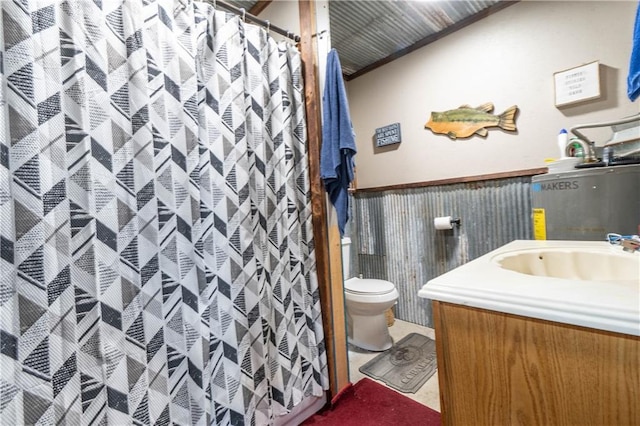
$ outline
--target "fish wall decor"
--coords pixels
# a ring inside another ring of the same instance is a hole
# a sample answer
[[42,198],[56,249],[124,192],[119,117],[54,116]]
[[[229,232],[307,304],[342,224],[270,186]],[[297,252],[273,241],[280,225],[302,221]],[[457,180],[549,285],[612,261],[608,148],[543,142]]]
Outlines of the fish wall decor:
[[475,108],[468,105],[463,105],[456,109],[440,112],[432,112],[430,119],[425,125],[425,128],[429,128],[432,132],[442,134],[448,135],[451,139],[464,138],[477,134],[484,137],[488,134],[487,127],[498,127],[508,131],[516,131],[515,116],[518,109],[516,105],[510,107],[500,115],[491,114],[494,108],[493,104],[489,102]]

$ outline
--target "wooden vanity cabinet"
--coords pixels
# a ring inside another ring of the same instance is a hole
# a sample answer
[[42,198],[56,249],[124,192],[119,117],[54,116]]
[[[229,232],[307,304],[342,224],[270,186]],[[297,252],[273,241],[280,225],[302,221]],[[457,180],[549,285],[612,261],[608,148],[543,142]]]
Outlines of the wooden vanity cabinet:
[[442,420],[444,425],[489,425],[554,425],[607,426],[640,425],[640,337],[541,320],[437,301],[433,301]]

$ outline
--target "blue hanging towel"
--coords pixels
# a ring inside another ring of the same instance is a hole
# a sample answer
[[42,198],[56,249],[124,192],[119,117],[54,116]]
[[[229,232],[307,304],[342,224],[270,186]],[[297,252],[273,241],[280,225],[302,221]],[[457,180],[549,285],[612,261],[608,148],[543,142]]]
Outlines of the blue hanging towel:
[[336,50],[332,48],[328,55],[323,100],[323,109],[322,142],[320,164],[321,177],[332,204],[336,207],[340,235],[344,236],[344,229],[349,217],[348,187],[354,178],[354,156],[356,152],[355,138],[350,117],[348,103],[339,58]]
[[635,101],[640,95],[640,2],[639,2],[636,14],[634,30],[632,42],[632,46],[629,71],[627,89],[628,96],[631,101]]

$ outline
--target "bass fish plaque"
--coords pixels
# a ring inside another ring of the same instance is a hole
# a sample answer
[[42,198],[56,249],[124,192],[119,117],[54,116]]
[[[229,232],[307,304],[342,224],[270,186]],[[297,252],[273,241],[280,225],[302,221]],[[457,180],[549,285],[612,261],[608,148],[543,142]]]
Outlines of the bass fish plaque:
[[424,126],[435,133],[448,135],[451,139],[464,138],[477,134],[481,136],[486,137],[488,133],[487,127],[498,127],[507,131],[516,131],[515,116],[518,109],[516,105],[510,107],[500,115],[491,114],[494,108],[493,104],[489,102],[475,108],[468,105],[463,105],[456,109],[443,112],[432,112],[430,119]]

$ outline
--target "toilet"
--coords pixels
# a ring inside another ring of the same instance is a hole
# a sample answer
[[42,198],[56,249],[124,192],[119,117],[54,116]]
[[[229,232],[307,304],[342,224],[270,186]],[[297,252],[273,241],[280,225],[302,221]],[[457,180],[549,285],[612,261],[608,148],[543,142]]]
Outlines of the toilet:
[[[393,345],[393,341],[389,333],[385,311],[395,304],[399,296],[394,284],[388,281],[376,279],[366,279],[354,277],[344,280],[344,288],[347,319],[347,334],[349,343],[366,350],[373,351],[383,351],[388,349]],[[350,267],[350,246],[351,242],[349,238],[342,238],[343,277],[349,277]]]

